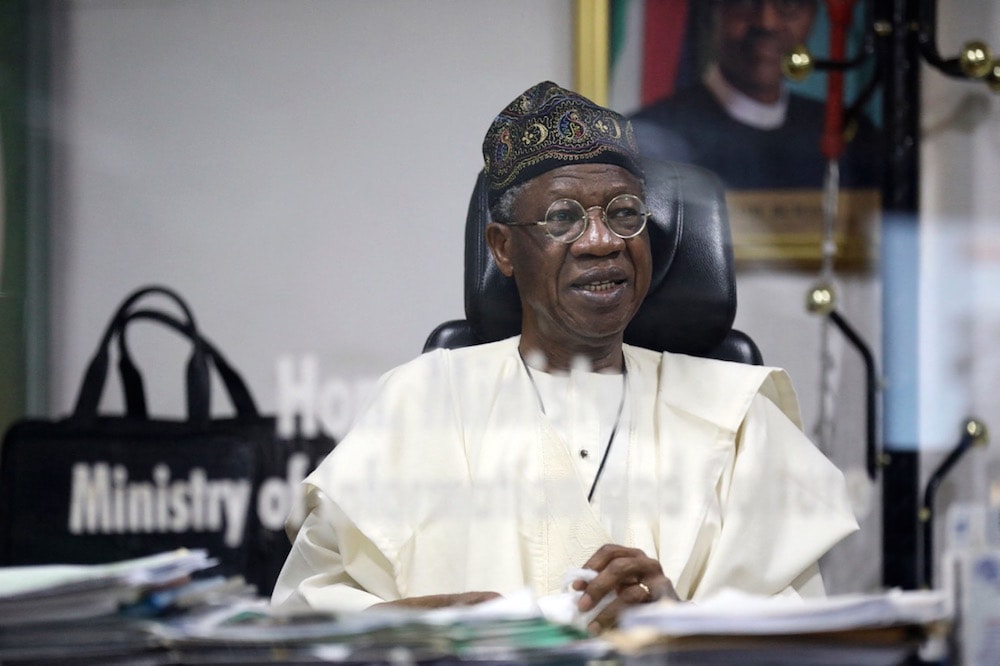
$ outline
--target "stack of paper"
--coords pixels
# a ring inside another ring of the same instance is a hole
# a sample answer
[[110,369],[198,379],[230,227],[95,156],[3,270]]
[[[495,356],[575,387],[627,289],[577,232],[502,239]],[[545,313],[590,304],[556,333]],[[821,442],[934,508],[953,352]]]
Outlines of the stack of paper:
[[137,601],[143,591],[156,586],[163,586],[186,578],[191,574],[215,565],[204,551],[180,550],[142,558],[103,565],[51,565],[23,566],[0,568],[0,628],[24,624],[96,617],[115,613],[122,605]]
[[905,662],[919,650],[943,649],[945,630],[951,617],[950,601],[942,591],[894,591],[884,594],[832,596],[827,598],[759,597],[728,591],[698,603],[663,603],[637,607],[626,612],[621,619],[622,631],[613,638],[626,666],[657,661],[666,653],[672,666],[707,663],[746,666],[800,666],[812,664],[850,664],[854,666],[894,666]]
[[950,619],[951,611],[949,599],[943,591],[907,591],[896,590],[883,594],[863,594],[804,599],[796,597],[758,597],[734,591],[725,591],[705,601],[696,603],[668,603],[638,606],[624,613],[620,624],[623,629],[646,627],[671,636],[714,635],[780,635],[835,632],[908,625],[925,625]]
[[148,606],[153,595],[183,589],[193,573],[215,565],[204,551],[178,551],[104,565],[43,565],[0,568],[0,659],[63,659],[108,654],[120,654],[156,645],[156,638],[137,617],[149,616]]
[[612,649],[606,642],[596,642],[577,629],[548,621],[526,591],[474,606],[446,608],[435,610],[389,609],[339,615],[287,615],[276,611],[263,601],[250,602],[192,612],[157,623],[155,631],[174,652],[208,654],[215,650],[280,648],[284,654],[355,663],[402,661],[407,663],[457,658],[507,662],[548,661],[554,658],[604,656]]

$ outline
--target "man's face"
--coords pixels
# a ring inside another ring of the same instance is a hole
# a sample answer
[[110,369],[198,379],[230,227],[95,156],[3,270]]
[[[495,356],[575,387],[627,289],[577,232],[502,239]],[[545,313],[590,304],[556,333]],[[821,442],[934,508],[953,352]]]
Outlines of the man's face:
[[[613,234],[596,211],[591,211],[589,224],[581,237],[569,245],[549,238],[543,226],[510,227],[493,223],[487,235],[501,271],[516,280],[523,308],[522,338],[529,346],[554,359],[583,355],[621,342],[623,331],[638,309],[648,290],[651,277],[651,257],[647,230],[634,238],[623,239]],[[623,194],[643,195],[641,182],[628,171],[618,166],[599,164],[583,164],[557,168],[530,181],[515,204],[513,222],[542,221],[550,204],[561,198],[576,199],[586,209],[596,206],[603,207],[616,196]]]
[[762,102],[774,102],[779,98],[782,79],[781,64],[783,56],[796,46],[805,42],[813,25],[817,9],[815,0],[719,0],[715,14],[715,40],[719,66],[726,79],[743,93]]

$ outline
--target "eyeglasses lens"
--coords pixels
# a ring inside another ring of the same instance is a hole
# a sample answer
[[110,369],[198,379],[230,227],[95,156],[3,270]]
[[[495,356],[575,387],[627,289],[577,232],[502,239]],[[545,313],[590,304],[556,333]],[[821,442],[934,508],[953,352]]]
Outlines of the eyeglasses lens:
[[550,205],[545,218],[546,225],[545,229],[550,236],[557,240],[565,242],[572,242],[581,236],[585,228],[586,222],[586,213],[581,204],[574,200],[568,199],[561,199]]
[[622,237],[631,237],[641,232],[645,223],[645,207],[642,201],[636,197],[629,195],[624,195],[616,198],[609,204],[606,210],[606,217],[607,223],[613,232]]

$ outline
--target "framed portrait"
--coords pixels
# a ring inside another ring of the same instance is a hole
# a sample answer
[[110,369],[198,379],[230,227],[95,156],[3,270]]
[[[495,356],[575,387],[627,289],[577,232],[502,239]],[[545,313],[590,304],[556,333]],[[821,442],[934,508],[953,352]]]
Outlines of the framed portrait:
[[[842,115],[841,150],[823,149],[827,91],[827,74],[816,70],[801,81],[791,81],[782,70],[783,57],[798,45],[805,45],[816,58],[828,58],[830,25],[823,0],[576,0],[575,85],[581,93],[630,117],[642,152],[654,158],[692,163],[715,171],[725,183],[737,267],[814,268],[822,264],[825,238],[831,235],[835,245],[833,261],[838,270],[870,270],[878,253],[878,230],[881,211],[879,166],[882,162],[880,132],[873,110],[879,101],[865,89],[871,75],[863,66],[843,76],[845,107],[860,99],[868,103]],[[863,41],[864,3],[858,3],[848,31],[847,54],[854,54]]]

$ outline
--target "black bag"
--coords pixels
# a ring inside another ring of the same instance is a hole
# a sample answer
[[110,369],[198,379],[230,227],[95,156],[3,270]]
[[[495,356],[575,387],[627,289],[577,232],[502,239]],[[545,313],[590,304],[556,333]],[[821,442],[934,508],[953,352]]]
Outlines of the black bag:
[[[282,526],[300,481],[335,445],[330,437],[279,439],[274,418],[260,416],[244,381],[210,342],[199,334],[189,308],[177,294],[167,288],[154,286],[138,290],[124,300],[109,324],[96,353],[88,366],[73,414],[59,421],[25,419],[10,426],[0,450],[0,565],[55,563],[98,563],[125,559],[181,547],[206,549],[221,562],[213,572],[242,575],[264,595],[269,594],[290,547]],[[186,373],[188,418],[184,421],[149,418],[141,375],[130,357],[125,330],[137,320],[151,321],[177,331],[190,340],[192,351]],[[113,417],[97,413],[108,370],[111,342],[116,338],[126,414]],[[230,418],[211,418],[209,368],[215,368],[236,413]],[[137,308],[136,302],[153,293],[173,298],[184,315],[184,322],[159,309]]]

